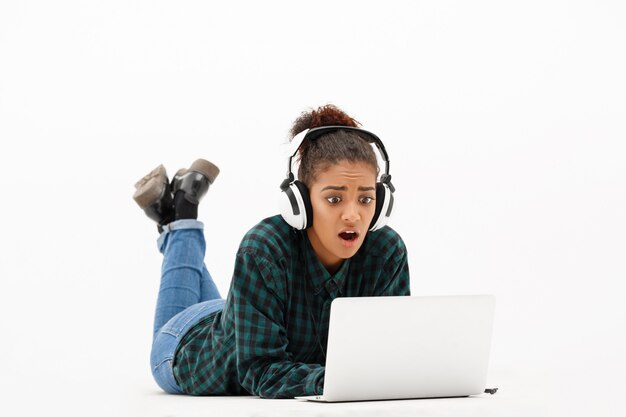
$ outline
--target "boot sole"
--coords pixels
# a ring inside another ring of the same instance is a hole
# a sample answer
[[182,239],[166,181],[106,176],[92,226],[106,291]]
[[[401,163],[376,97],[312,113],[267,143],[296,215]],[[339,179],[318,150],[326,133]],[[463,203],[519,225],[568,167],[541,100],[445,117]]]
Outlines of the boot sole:
[[188,169],[181,169],[175,173],[175,177],[179,177],[183,175],[188,172],[197,172],[205,176],[210,181],[208,182],[212,184],[215,180],[219,174],[220,170],[217,166],[210,162],[206,160],[202,159],[196,159]]
[[140,207],[140,208],[145,209],[156,203],[162,197],[168,182],[166,171],[163,165],[160,165],[145,176],[135,183],[136,190],[133,196],[133,198]]

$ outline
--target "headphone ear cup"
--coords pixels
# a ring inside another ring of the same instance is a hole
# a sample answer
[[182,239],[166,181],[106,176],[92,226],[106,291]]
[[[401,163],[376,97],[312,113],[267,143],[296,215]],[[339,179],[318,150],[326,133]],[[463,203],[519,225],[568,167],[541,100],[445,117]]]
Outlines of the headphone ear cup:
[[305,184],[298,181],[294,181],[287,187],[283,189],[282,195],[280,202],[280,211],[281,215],[286,222],[294,228],[298,230],[304,230],[312,224],[312,211],[308,189]]
[[393,194],[387,184],[379,182],[376,185],[376,207],[374,216],[370,224],[369,230],[374,231],[379,229],[386,225],[391,214],[393,206]]
[[293,183],[298,189],[301,196],[302,204],[302,211],[306,221],[305,226],[301,229],[306,229],[312,226],[313,220],[313,212],[311,203],[310,198],[310,194],[307,186],[303,183],[298,180]]

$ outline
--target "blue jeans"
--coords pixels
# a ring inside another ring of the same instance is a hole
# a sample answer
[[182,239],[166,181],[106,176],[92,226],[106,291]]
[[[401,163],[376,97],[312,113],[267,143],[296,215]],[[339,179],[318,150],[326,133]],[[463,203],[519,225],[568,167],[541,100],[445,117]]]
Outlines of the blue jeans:
[[166,225],[157,242],[158,248],[164,256],[161,273],[161,280],[156,307],[151,355],[150,359],[152,374],[158,385],[165,391],[172,394],[184,394],[174,378],[172,366],[175,351],[181,339],[192,326],[208,315],[223,308],[225,302],[221,297],[204,263],[206,245],[203,232],[203,223],[196,220],[179,220]]

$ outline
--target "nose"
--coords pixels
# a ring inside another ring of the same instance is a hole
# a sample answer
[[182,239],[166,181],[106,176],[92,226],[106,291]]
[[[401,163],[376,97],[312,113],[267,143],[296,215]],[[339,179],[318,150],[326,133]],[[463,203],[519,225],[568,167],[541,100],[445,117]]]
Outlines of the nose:
[[342,214],[342,219],[346,222],[353,223],[357,222],[361,218],[358,205],[354,203],[350,204],[347,204],[344,206],[345,208]]

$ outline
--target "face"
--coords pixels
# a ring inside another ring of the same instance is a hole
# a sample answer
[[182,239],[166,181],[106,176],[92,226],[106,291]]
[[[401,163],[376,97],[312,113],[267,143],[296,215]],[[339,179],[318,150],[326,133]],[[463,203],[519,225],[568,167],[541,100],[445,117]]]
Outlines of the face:
[[312,246],[321,262],[331,273],[336,271],[344,260],[355,255],[363,242],[375,212],[375,199],[376,171],[372,166],[363,162],[356,162],[342,161],[319,173],[316,179],[309,187],[311,201],[313,212],[313,226],[306,230]]

